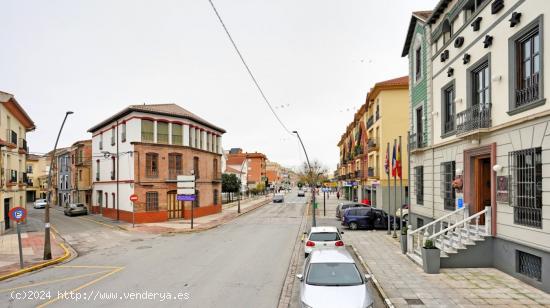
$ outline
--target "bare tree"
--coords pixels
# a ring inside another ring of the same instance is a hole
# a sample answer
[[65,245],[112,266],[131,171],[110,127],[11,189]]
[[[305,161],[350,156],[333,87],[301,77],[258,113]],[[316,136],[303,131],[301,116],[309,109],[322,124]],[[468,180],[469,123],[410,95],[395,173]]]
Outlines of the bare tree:
[[314,160],[311,164],[311,171],[306,161],[303,163],[298,172],[300,182],[306,183],[310,185],[314,184],[315,185],[319,185],[323,182],[327,180],[328,168],[321,163],[317,160]]

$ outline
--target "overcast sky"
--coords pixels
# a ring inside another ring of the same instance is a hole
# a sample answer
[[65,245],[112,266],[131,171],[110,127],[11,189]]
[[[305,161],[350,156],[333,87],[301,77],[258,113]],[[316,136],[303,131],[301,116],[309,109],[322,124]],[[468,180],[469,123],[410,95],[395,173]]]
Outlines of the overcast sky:
[[[27,135],[31,151],[44,153],[52,149],[59,126],[67,109],[75,112],[68,120],[59,145],[67,146],[80,139],[91,138],[86,129],[131,104],[152,103],[176,103],[226,130],[223,140],[224,148],[240,147],[247,151],[265,153],[270,160],[289,166],[300,164],[305,159],[295,137],[287,134],[272,115],[251,81],[212,10],[207,0],[139,1],[135,0],[49,1],[4,0],[0,5],[3,19],[0,29],[0,90],[12,93],[35,122],[38,129]],[[214,0],[219,12],[266,94],[289,129],[300,132],[311,159],[318,159],[333,171],[339,159],[339,151],[336,145],[347,124],[352,120],[355,110],[361,106],[369,89],[375,82],[407,75],[407,59],[400,57],[410,17],[411,11],[432,9],[438,0]]]

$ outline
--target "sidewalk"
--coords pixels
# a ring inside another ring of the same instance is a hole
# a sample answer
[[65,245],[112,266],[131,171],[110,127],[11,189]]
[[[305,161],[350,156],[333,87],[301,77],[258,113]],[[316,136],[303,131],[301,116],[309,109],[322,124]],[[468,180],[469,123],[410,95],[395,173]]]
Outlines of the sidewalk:
[[425,274],[422,269],[401,253],[398,239],[394,239],[384,231],[350,231],[345,233],[345,237],[355,247],[366,263],[395,307],[406,307],[410,305],[423,305],[427,307],[476,307],[480,306],[521,307],[550,307],[550,295],[496,269],[492,268],[471,268],[441,269],[440,274]]
[[[20,270],[19,257],[19,250],[17,234],[7,234],[0,236],[0,277],[16,272]],[[44,232],[21,232],[24,267],[27,268],[41,264],[46,263],[43,259],[44,236]],[[65,255],[65,251],[60,245],[60,240],[59,242],[52,232],[51,242],[52,256],[52,261]]]
[[91,219],[99,223],[105,224],[123,229],[127,231],[135,232],[156,233],[181,233],[196,232],[211,229],[228,222],[239,216],[256,209],[272,201],[272,196],[268,195],[252,199],[247,199],[241,203],[241,214],[238,213],[238,207],[236,202],[226,204],[222,206],[222,212],[216,214],[194,218],[193,225],[193,229],[191,229],[191,219],[170,220],[165,222],[137,224],[133,228],[131,223],[120,221],[116,221],[96,214],[82,217],[86,219]]

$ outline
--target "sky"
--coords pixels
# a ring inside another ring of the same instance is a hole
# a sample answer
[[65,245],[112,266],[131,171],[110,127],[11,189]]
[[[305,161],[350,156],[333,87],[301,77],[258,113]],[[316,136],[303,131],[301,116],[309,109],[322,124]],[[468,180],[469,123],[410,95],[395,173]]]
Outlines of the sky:
[[[154,103],[176,103],[227,131],[223,138],[223,148],[228,149],[238,147],[245,151],[266,153],[268,159],[289,167],[301,165],[305,157],[296,137],[286,132],[276,120],[253,84],[207,0],[170,0],[152,1],[130,0],[47,0],[3,0],[0,5],[3,17],[0,39],[4,44],[0,51],[0,91],[12,93],[34,121],[37,129],[26,135],[31,152],[44,153],[51,150],[66,110],[75,112],[68,119],[60,140],[59,146],[68,146],[78,140],[92,138],[87,129],[131,104]],[[338,141],[356,111],[364,102],[367,92],[376,82],[407,75],[407,59],[400,57],[412,11],[433,9],[438,0],[213,0],[233,38],[278,115],[288,128],[299,132],[311,160],[317,160],[333,171],[339,160]]]

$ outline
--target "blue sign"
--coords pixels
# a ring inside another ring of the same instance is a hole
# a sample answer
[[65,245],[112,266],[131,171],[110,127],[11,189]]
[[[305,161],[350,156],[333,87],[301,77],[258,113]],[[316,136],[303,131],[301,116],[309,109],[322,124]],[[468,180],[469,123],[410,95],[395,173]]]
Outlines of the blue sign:
[[9,213],[8,213],[11,218],[12,219],[18,222],[26,218],[27,213],[25,209],[21,207],[15,207],[10,210]]
[[176,201],[195,201],[196,197],[195,195],[177,195],[176,199],[178,200]]
[[463,198],[458,198],[457,201],[457,208],[460,209],[464,207],[464,205]]

